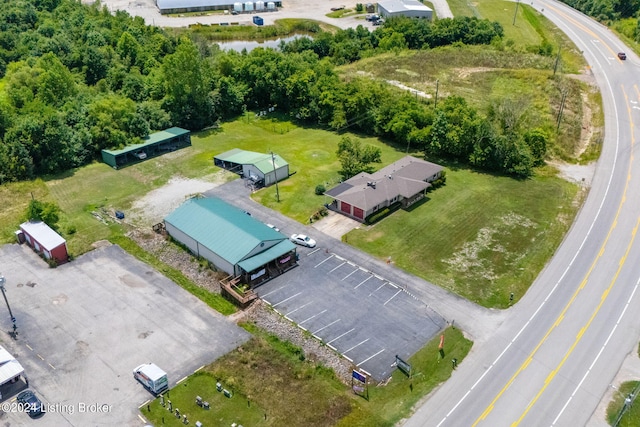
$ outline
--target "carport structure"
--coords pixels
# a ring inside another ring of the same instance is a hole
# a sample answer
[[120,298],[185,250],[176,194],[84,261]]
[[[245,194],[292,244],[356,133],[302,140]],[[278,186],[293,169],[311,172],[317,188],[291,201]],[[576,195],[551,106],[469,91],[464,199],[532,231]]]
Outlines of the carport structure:
[[289,177],[289,165],[281,156],[271,153],[267,154],[243,150],[236,148],[220,154],[214,157],[214,164],[217,166],[235,173],[248,180],[257,187],[269,186]]
[[144,138],[142,143],[130,145],[120,150],[109,150],[103,149],[101,152],[102,158],[104,162],[116,169],[153,157],[177,150],[191,145],[190,131],[177,127],[173,127],[162,131],[154,133]]

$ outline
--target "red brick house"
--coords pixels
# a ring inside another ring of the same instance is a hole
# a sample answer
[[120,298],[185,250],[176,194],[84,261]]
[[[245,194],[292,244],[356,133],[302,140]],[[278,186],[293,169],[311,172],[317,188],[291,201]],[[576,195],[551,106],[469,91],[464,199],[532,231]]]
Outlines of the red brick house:
[[371,174],[361,173],[343,182],[337,186],[325,192],[325,195],[334,198],[331,208],[345,215],[362,222],[370,215],[396,202],[400,202],[403,209],[423,198],[430,183],[442,176],[443,167],[411,156],[407,156]]

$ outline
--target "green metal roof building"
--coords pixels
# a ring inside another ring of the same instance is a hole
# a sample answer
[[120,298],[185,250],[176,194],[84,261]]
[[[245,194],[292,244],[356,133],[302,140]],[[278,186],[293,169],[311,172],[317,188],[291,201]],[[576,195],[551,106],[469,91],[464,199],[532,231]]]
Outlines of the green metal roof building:
[[207,259],[219,269],[237,277],[241,277],[243,282],[253,286],[278,275],[296,265],[296,246],[282,234],[272,229],[239,209],[216,198],[191,198],[164,219],[166,230],[172,237],[189,248],[196,255]]
[[185,147],[191,146],[190,131],[177,127],[173,127],[162,131],[154,133],[144,138],[142,143],[130,145],[120,150],[109,150],[103,149],[101,153],[103,161],[116,169],[135,163]]
[[289,175],[289,165],[282,157],[276,154],[267,154],[243,150],[236,148],[218,155],[214,157],[214,164],[217,166],[238,174],[243,178],[253,181],[257,187],[269,186],[288,177]]

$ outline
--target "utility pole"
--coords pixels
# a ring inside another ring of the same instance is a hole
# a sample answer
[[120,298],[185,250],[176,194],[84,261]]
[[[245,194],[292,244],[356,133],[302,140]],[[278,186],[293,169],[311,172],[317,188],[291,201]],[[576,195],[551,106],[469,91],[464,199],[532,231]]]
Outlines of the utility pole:
[[439,85],[439,81],[437,78],[436,83],[436,90],[435,97],[434,108],[437,108],[438,97]]
[[554,72],[553,74],[555,75],[557,70],[560,58],[560,49],[559,47],[558,51],[554,66]]
[[271,150],[272,162],[274,174],[274,177],[276,189],[276,195],[278,204],[280,201],[278,184],[278,180],[276,171],[275,162],[275,156],[273,152]]
[[16,319],[13,315],[5,292],[5,280],[4,276],[0,273],[0,289],[2,293],[9,312],[13,326],[13,338],[15,339],[17,335],[17,332]]
[[513,24],[511,25],[515,25],[517,13],[518,12],[519,0],[516,3],[515,14],[514,12]]
[[559,130],[562,118],[564,108],[567,94],[567,90],[563,91],[562,98],[561,102],[560,109],[557,122],[557,132],[559,132]]

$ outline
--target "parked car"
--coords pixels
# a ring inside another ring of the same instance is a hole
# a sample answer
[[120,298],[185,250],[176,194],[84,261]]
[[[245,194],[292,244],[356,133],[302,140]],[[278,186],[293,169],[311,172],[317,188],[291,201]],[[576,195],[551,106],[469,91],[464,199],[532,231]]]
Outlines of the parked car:
[[137,151],[139,152],[135,152],[134,154],[138,159],[143,160],[147,158],[147,156],[146,152],[142,151]]
[[626,60],[626,53],[622,52],[619,52],[617,55],[620,60]]
[[25,390],[18,394],[17,400],[32,419],[44,413],[42,403],[38,397],[30,390]]
[[280,229],[274,225],[269,223],[265,225],[269,226],[268,227],[278,232],[280,231]]
[[305,235],[301,234],[294,234],[290,236],[290,241],[296,244],[297,244],[311,248],[315,247],[316,245],[316,241]]
[[376,14],[369,14],[367,15],[366,16],[366,21],[368,21],[372,22],[376,21],[380,19],[380,16]]
[[376,26],[378,26],[384,24],[384,19],[380,18],[378,19],[373,21],[373,25]]

